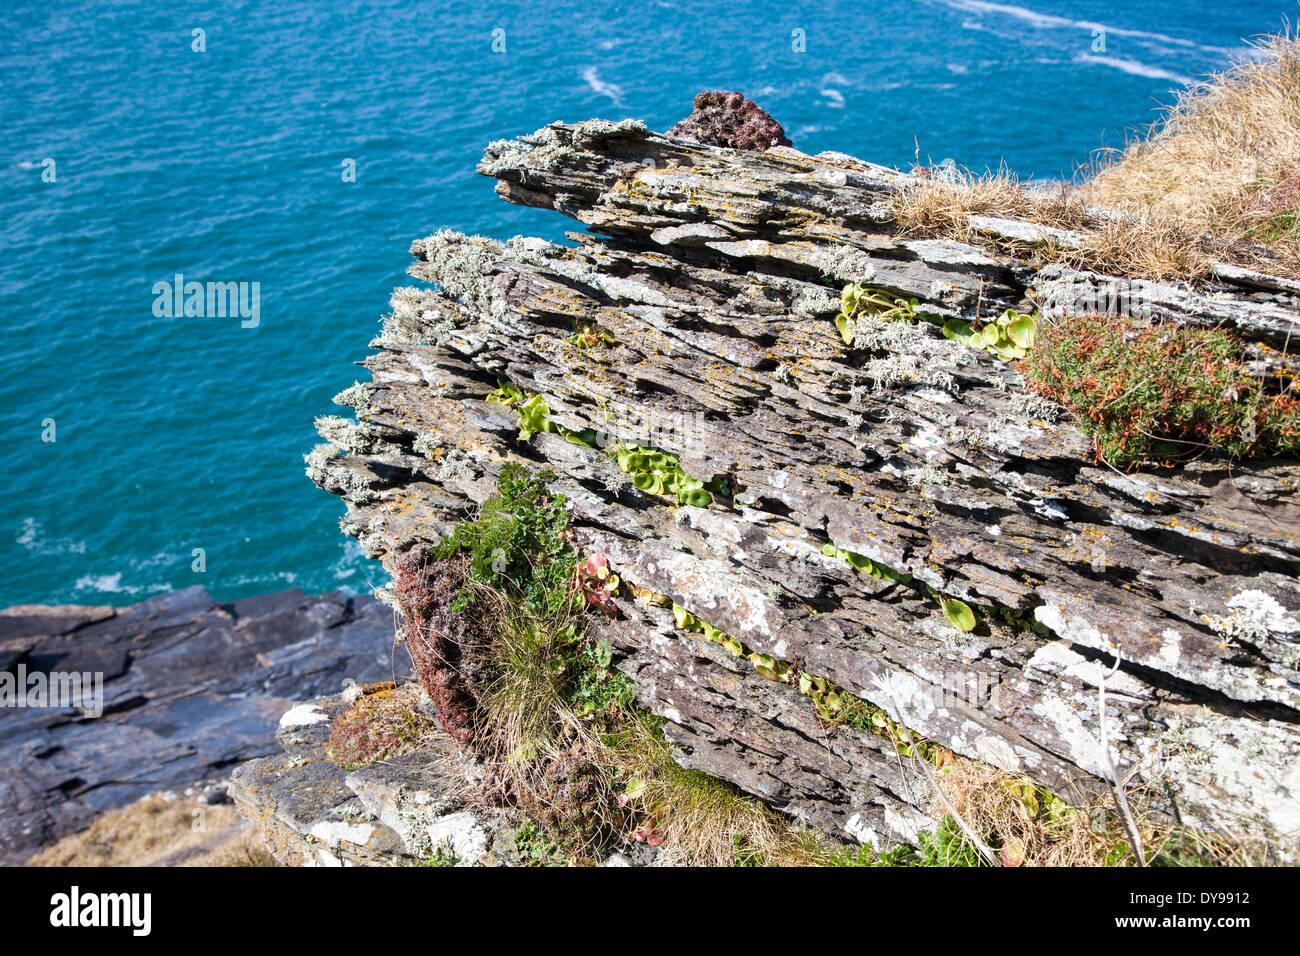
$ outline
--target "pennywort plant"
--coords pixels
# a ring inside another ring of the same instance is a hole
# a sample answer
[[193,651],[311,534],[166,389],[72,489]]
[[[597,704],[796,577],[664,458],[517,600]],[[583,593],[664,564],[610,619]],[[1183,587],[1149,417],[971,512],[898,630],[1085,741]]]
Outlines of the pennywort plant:
[[942,327],[944,336],[972,348],[986,351],[1006,361],[1025,358],[1035,342],[1038,320],[1038,313],[1027,314],[1008,309],[994,321],[985,323],[976,328],[968,321],[952,319],[945,321]]
[[[880,579],[885,579],[909,586],[914,586],[914,579],[912,575],[892,570],[863,555],[838,547],[832,543],[826,543],[822,549],[824,555],[844,561],[852,567]],[[926,584],[925,589],[931,598],[937,602],[945,619],[956,629],[963,632],[969,632],[978,625],[978,619],[974,611],[966,604],[958,599],[946,597]]]
[[631,476],[633,485],[640,490],[653,494],[665,494],[675,496],[678,504],[705,508],[711,503],[715,494],[728,495],[730,483],[725,476],[713,479],[706,483],[689,475],[681,468],[679,456],[654,447],[618,442],[608,447],[607,452],[617,463],[622,471]]
[[917,299],[899,297],[880,289],[871,288],[857,283],[850,283],[842,289],[841,310],[834,320],[845,345],[852,346],[858,322],[861,317],[869,315],[885,320],[910,319],[916,316]]
[[517,386],[505,380],[499,380],[499,387],[487,395],[485,401],[513,408],[518,412],[519,440],[526,441],[536,434],[543,433],[559,434],[571,443],[591,447],[597,444],[597,433],[591,429],[579,431],[569,429],[553,421],[548,404],[540,394],[529,395]]
[[628,587],[638,600],[651,606],[671,607],[676,626],[723,647],[734,657],[748,660],[757,674],[767,680],[791,685],[810,700],[818,716],[828,725],[849,727],[889,738],[901,754],[908,757],[919,755],[940,768],[953,760],[951,752],[908,732],[881,708],[855,695],[826,678],[806,671],[794,664],[751,649],[737,638],[692,613],[666,596],[632,585]]

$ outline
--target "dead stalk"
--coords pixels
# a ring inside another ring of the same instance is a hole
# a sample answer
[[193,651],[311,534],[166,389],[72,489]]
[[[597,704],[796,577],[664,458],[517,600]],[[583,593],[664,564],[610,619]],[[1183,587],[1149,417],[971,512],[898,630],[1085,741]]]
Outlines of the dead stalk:
[[[917,761],[923,769],[931,785],[948,811],[965,835],[992,866],[999,867],[1003,865],[998,857],[966,822],[952,804],[926,760],[922,757]],[[916,742],[907,726],[907,720],[905,714],[892,693],[888,685],[880,676],[876,674],[874,681],[878,689],[887,697],[898,716],[899,725],[906,736],[908,745],[914,754],[919,752]]]
[[1129,807],[1124,788],[1111,755],[1106,729],[1106,679],[1118,673],[1122,660],[1122,652],[1116,647],[1114,667],[1107,673],[1098,663],[1098,694],[1100,741],[1103,763],[1107,781],[1121,817],[1130,847],[1140,867],[1146,867],[1145,856],[1141,837]]

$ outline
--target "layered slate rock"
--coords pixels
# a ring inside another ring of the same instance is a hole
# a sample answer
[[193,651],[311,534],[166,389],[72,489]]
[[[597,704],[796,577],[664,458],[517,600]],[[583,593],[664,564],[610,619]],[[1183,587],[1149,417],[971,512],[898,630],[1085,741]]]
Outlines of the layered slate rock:
[[84,696],[81,707],[0,707],[0,864],[19,864],[45,845],[86,826],[98,813],[130,803],[148,793],[225,777],[234,765],[275,751],[278,718],[293,702],[339,690],[345,681],[372,682],[410,673],[404,650],[394,650],[392,612],[370,596],[352,597],[337,593],[311,597],[297,589],[229,603],[216,603],[203,587],[192,587],[124,608],[22,606],[0,612],[0,668],[12,675],[59,672],[102,674],[102,716]]
[[[414,243],[411,275],[436,287],[399,289],[367,365],[371,377],[340,396],[359,420],[325,419],[307,473],[348,503],[344,527],[392,569],[409,549],[434,543],[489,495],[504,461],[549,467],[570,503],[576,543],[605,554],[623,580],[660,593],[756,650],[830,679],[943,746],[1075,796],[1102,791],[1097,682],[1121,652],[1121,671],[1108,681],[1107,734],[1123,774],[1153,789],[1158,809],[1189,824],[1257,832],[1294,854],[1300,820],[1300,513],[1296,462],[1199,460],[1173,471],[1125,474],[1097,461],[1084,434],[1028,392],[1015,366],[947,339],[929,322],[884,322],[846,348],[833,324],[841,286],[851,281],[917,300],[927,314],[966,320],[1035,307],[1029,293],[1077,302],[1077,290],[1128,279],[1029,266],[1020,258],[958,242],[899,238],[887,202],[910,177],[839,153],[742,152],[656,135],[637,122],[588,121],[492,144],[479,167],[505,200],[562,212],[588,227],[564,246],[522,237],[503,243],[445,232]],[[868,733],[824,726],[794,688],[769,681],[675,625],[669,613],[626,601],[610,632],[644,705],[667,718],[678,756],[834,833],[874,842],[912,838],[926,799],[888,744]],[[1231,326],[1252,345],[1264,370],[1290,368],[1286,342],[1300,315],[1295,282],[1223,266],[1208,285],[1138,284],[1152,319]],[[503,380],[544,399],[557,426],[665,449],[701,481],[728,475],[740,493],[698,509],[634,488],[606,452],[545,432],[520,441],[517,411],[485,399]],[[915,579],[915,588],[863,574],[821,550],[829,541]],[[981,624],[966,635],[948,625],[927,588],[976,608]],[[584,349],[566,339],[587,322],[608,332],[613,344]],[[999,219],[982,227],[1031,243],[1030,224]]]

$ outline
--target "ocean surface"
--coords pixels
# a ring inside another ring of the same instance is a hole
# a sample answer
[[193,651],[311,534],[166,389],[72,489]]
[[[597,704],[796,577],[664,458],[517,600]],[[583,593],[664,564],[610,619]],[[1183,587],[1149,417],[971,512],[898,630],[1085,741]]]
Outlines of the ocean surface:
[[[964,0],[846,0],[842,2],[574,3],[69,3],[7,3],[0,31],[0,303],[4,334],[0,357],[0,605],[33,602],[125,604],[201,582],[220,600],[284,588],[365,591],[383,576],[336,527],[343,505],[305,479],[301,457],[316,442],[312,422],[355,377],[393,286],[406,283],[410,241],[444,227],[504,238],[521,232],[558,240],[573,224],[555,214],[507,206],[473,170],[484,144],[559,120],[638,117],[660,131],[684,116],[699,89],[740,89],[775,116],[804,151],[838,150],[894,165],[951,160],[974,170],[1003,163],[1027,177],[1069,178],[1097,147],[1120,145],[1181,87],[1248,54],[1245,39],[1277,28],[1298,8],[1277,2],[1026,0],[1020,5]],[[178,273],[188,281],[245,283],[246,313],[223,316],[174,315],[166,289]]]

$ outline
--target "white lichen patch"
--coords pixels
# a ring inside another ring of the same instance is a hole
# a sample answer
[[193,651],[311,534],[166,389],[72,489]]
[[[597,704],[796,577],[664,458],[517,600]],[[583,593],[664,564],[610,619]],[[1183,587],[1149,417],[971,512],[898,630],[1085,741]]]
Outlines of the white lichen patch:
[[338,448],[331,444],[317,444],[310,453],[304,456],[307,477],[317,484],[321,484],[327,476],[326,466],[332,460],[337,459],[340,455]]
[[1056,731],[1055,736],[1064,743],[1067,758],[1082,769],[1099,776],[1104,776],[1105,772],[1098,741],[1093,732],[1083,721],[1078,713],[1060,698],[1047,698],[1034,704],[1032,708],[1034,713],[1050,723]]
[[473,865],[482,862],[487,854],[489,839],[487,831],[481,826],[473,813],[467,810],[440,817],[428,824],[425,830],[429,846],[436,849],[445,847],[461,863]]
[[361,847],[366,845],[374,834],[374,826],[367,824],[352,825],[342,821],[319,821],[310,828],[309,835],[331,847],[336,847],[345,842]]
[[1181,655],[1181,644],[1182,636],[1176,629],[1170,628],[1161,632],[1161,645],[1158,653],[1161,660],[1172,668],[1178,665]]
[[334,404],[346,407],[350,407],[360,410],[367,408],[371,385],[354,381],[352,385],[335,395],[332,400]]
[[884,821],[887,828],[899,839],[908,843],[915,844],[919,842],[921,832],[932,829],[934,825],[934,821],[926,815],[916,810],[902,806],[897,810],[888,807],[884,813]]
[[310,703],[304,703],[293,706],[281,716],[278,726],[282,729],[312,725],[328,721],[329,717],[314,704]]
[[1108,692],[1141,700],[1146,698],[1147,690],[1143,684],[1126,673],[1110,674],[1110,669],[1099,662],[1088,660],[1070,648],[1067,642],[1055,641],[1038,648],[1026,664],[1026,668],[1036,670],[1057,677],[1066,677],[1094,688],[1098,687],[1100,681],[1104,676]]
[[1257,645],[1273,636],[1290,636],[1300,633],[1300,619],[1290,616],[1286,608],[1265,592],[1257,590],[1248,590],[1237,594],[1227,602],[1228,615],[1210,620],[1210,626],[1218,633],[1230,639],[1240,639]]
[[1188,824],[1215,827],[1226,821],[1268,838],[1288,864],[1300,862],[1300,848],[1293,836],[1300,832],[1300,742],[1291,726],[1278,721],[1249,720],[1217,714],[1203,708],[1191,714],[1171,717],[1163,734],[1142,743],[1145,758],[1156,767],[1151,775],[1180,796]]
[[490,275],[507,252],[505,246],[496,240],[442,229],[435,234],[413,244],[412,251],[424,260],[411,268],[414,276],[438,284],[447,295],[475,311],[500,320],[508,311],[501,291],[491,282]]
[[1010,408],[1012,412],[1023,425],[1031,425],[1039,421],[1049,424],[1054,424],[1059,421],[1062,411],[1058,405],[1032,392],[1017,392],[1012,395],[1010,402]]
[[1005,740],[986,734],[974,738],[974,750],[978,757],[988,763],[1002,770],[1009,772],[1016,772],[1020,770],[1020,762],[1014,750]]
[[845,824],[844,829],[847,834],[861,844],[869,846],[872,850],[879,852],[881,848],[881,837],[877,830],[869,826],[861,813],[853,813]]

